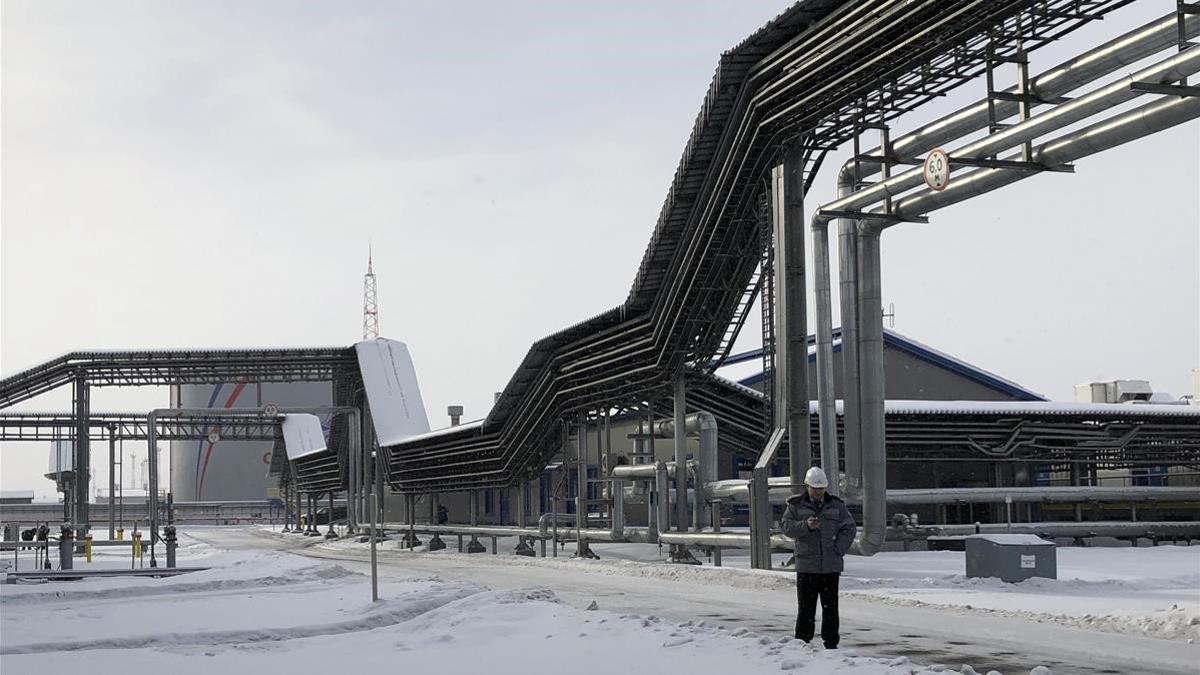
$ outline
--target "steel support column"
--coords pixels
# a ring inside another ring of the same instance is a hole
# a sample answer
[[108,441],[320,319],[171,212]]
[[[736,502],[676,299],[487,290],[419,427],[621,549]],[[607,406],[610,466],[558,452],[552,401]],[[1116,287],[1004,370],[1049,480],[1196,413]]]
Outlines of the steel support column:
[[789,475],[794,486],[802,483],[804,475],[811,464],[811,449],[807,344],[807,318],[805,270],[805,223],[803,211],[804,181],[804,154],[800,144],[794,144],[788,151],[784,159],[783,224],[778,231],[781,236],[776,242],[778,259],[779,251],[783,251],[783,266],[786,282],[777,286],[782,292],[782,308],[786,333],[778,338],[786,341],[787,347],[783,354],[784,360],[776,360],[778,371],[785,380],[787,392],[786,404],[789,445]]
[[116,452],[116,425],[111,423],[108,427],[109,435],[109,484],[108,519],[109,541],[115,540],[115,486],[116,482],[115,478]]
[[[676,469],[674,483],[676,499],[676,524],[678,532],[686,532],[688,528],[687,472],[686,423],[686,383],[681,372],[677,377],[674,384],[674,452]],[[662,527],[659,531],[667,531],[668,528]],[[663,495],[662,499],[668,499],[668,495]]]
[[70,520],[75,526],[76,533],[82,538],[88,533],[89,526],[90,476],[90,394],[86,371],[80,370],[75,373],[74,384],[74,413],[75,421],[72,457],[74,504],[75,513],[70,514]]

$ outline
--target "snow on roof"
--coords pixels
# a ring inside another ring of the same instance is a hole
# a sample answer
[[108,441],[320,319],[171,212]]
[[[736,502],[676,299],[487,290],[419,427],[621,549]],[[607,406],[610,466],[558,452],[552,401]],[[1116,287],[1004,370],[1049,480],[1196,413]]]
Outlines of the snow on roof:
[[35,495],[34,490],[0,490],[0,499],[12,500],[13,499],[33,499]]
[[430,431],[425,433],[409,437],[404,439],[394,445],[402,445],[444,436],[448,436],[452,435],[481,429],[486,419],[481,418],[455,426],[447,427]]
[[286,453],[290,462],[301,458],[323,452],[327,450],[327,444],[320,420],[316,415],[308,414],[289,414],[284,417],[282,425]]
[[404,342],[382,338],[359,342],[354,346],[368,402],[373,412],[371,419],[380,445],[393,445],[407,438],[428,432],[429,424],[410,351]]
[[975,539],[988,541],[992,543],[1004,545],[1024,545],[1055,546],[1054,542],[1045,540],[1035,535],[1029,534],[973,534],[966,537],[968,539]]
[[[1001,414],[1024,415],[1084,415],[1106,417],[1184,416],[1200,418],[1200,409],[1183,405],[1085,403],[1038,401],[958,401],[890,400],[885,402],[885,413],[890,414],[954,414],[958,415],[981,414],[992,415]],[[837,401],[838,413],[842,413],[842,401]]]

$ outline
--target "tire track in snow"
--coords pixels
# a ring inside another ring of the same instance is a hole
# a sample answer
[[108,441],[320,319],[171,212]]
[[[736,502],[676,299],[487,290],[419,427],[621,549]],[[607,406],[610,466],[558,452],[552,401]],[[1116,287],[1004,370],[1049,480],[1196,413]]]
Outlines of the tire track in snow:
[[436,590],[413,591],[393,600],[386,600],[363,609],[367,616],[344,621],[290,627],[190,633],[168,633],[94,640],[57,641],[0,646],[0,655],[30,654],[101,649],[132,649],[171,646],[193,646],[264,643],[371,630],[406,622],[450,604],[488,592],[476,587],[459,586]]

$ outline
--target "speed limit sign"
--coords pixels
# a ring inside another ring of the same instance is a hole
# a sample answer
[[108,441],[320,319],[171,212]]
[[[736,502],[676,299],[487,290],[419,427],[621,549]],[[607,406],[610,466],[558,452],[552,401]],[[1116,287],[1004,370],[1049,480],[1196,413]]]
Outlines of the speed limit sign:
[[267,404],[263,410],[264,415],[268,417],[273,417],[278,416],[279,412],[278,406],[274,404]]
[[940,149],[935,149],[928,154],[923,166],[923,177],[927,186],[934,191],[944,190],[950,183],[950,165],[949,158],[946,152]]

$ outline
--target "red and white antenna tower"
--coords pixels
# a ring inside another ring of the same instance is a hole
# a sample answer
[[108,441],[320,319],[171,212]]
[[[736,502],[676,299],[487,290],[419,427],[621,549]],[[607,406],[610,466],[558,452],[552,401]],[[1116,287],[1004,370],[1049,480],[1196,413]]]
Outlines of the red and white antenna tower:
[[364,277],[363,296],[363,340],[376,339],[379,335],[376,276],[373,271],[371,248],[369,244],[368,268]]

